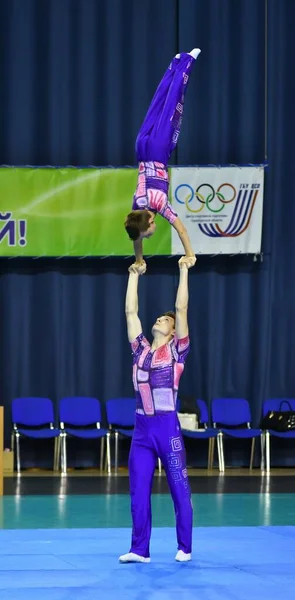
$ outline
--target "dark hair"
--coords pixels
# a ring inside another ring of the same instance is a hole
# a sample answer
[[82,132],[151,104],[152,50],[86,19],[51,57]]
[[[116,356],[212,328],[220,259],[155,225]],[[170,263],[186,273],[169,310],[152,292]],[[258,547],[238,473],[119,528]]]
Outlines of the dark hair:
[[164,315],[161,316],[167,316],[174,320],[174,322],[175,324],[176,316],[174,311],[168,311],[162,314]]
[[137,210],[129,213],[126,218],[125,223],[125,229],[129,237],[132,241],[136,241],[140,237],[140,233],[145,231],[148,229],[151,216],[147,210]]

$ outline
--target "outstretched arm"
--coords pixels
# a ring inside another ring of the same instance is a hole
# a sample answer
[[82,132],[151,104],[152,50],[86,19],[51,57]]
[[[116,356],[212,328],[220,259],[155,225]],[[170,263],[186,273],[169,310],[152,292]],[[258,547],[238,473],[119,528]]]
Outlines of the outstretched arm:
[[136,262],[138,265],[144,263],[143,256],[143,242],[141,238],[140,238],[134,242],[134,251]]
[[173,222],[173,226],[176,230],[182,243],[187,257],[194,257],[195,259],[194,263],[195,265],[196,260],[194,251],[193,251],[189,237],[186,228],[178,216]]
[[194,265],[196,261],[195,253],[192,248],[190,240],[186,229],[180,218],[177,215],[167,198],[167,195],[163,193],[157,193],[155,197],[150,199],[150,208],[155,211],[159,213],[163,217],[174,227],[178,234],[183,245],[186,256],[194,258]]
[[187,316],[189,295],[188,286],[188,269],[194,264],[191,258],[189,259],[184,257],[179,260],[179,271],[180,269],[179,282],[175,306],[176,317],[175,328],[176,336],[179,340],[187,337],[189,332],[188,327],[188,323]]
[[138,316],[138,282],[140,271],[133,264],[129,269],[129,276],[126,295],[125,304],[125,311],[127,323],[128,340],[131,344],[142,332],[142,328],[140,320]]

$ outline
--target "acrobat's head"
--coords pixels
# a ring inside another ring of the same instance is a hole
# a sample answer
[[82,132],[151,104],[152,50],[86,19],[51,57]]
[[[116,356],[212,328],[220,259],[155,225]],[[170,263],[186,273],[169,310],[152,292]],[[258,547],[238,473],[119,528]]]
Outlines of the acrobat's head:
[[156,321],[152,327],[152,331],[153,337],[163,337],[170,341],[174,337],[175,333],[175,313],[172,311],[168,311],[156,319]]
[[125,228],[127,233],[129,237],[132,241],[136,241],[139,239],[148,238],[152,236],[156,229],[155,219],[155,215],[153,212],[146,210],[134,210],[128,214],[125,223]]

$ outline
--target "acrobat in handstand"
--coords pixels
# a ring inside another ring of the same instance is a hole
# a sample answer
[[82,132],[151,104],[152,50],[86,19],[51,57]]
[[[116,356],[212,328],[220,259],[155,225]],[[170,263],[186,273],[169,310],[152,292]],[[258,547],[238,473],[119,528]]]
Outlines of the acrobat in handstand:
[[182,242],[186,256],[196,259],[186,230],[182,222],[168,200],[169,179],[167,166],[170,157],[177,144],[181,127],[185,95],[191,71],[196,60],[201,51],[194,48],[190,53],[182,53],[175,56],[169,66],[157,89],[136,140],[136,154],[139,165],[137,188],[133,198],[132,210],[128,215],[125,222],[125,228],[130,238],[134,243],[136,262],[146,268],[143,258],[143,239],[151,237],[155,231],[155,217],[158,212],[176,229]]

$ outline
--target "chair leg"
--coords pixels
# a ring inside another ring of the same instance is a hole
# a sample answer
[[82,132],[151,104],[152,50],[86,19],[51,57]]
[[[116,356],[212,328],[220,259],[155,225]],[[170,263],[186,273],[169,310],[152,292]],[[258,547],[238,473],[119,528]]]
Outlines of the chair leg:
[[107,463],[107,454],[106,451],[104,457],[104,461],[103,465],[104,463],[103,470],[106,471],[107,471],[108,466]]
[[252,438],[251,448],[250,465],[250,470],[254,469],[253,468],[254,455],[255,449],[255,438]]
[[66,433],[62,434],[62,457],[63,455],[62,464],[62,471],[63,475],[66,475],[67,473],[67,455],[66,438]]
[[57,438],[54,438],[54,448],[53,465],[53,471],[56,471],[56,460],[57,450],[57,446],[56,441],[57,443]]
[[261,460],[260,465],[261,471],[264,471],[265,469],[265,432],[262,432],[260,437],[261,451]]
[[60,436],[60,458],[61,474],[64,474],[64,458],[63,441],[63,433],[61,433]]
[[57,465],[57,470],[61,469],[61,444],[62,440],[60,434],[58,437],[58,448]]
[[214,466],[214,461],[215,443],[215,438],[211,438],[211,450],[210,465],[210,469],[213,470]]
[[60,444],[59,435],[56,439],[55,437],[54,455],[54,471],[58,471],[59,470],[60,458]]
[[223,442],[224,438],[222,433],[221,432],[220,441],[221,454],[222,462],[222,472],[225,472],[225,467],[224,450],[224,446]]
[[217,445],[218,459],[219,471],[222,472],[222,461],[221,457],[220,442],[220,434],[218,434],[217,439]]
[[269,473],[270,471],[270,435],[268,431],[266,431],[266,452],[266,472]]
[[118,471],[118,454],[119,438],[119,434],[116,430],[115,435],[115,471],[116,475]]
[[211,462],[212,446],[212,438],[209,438],[208,443],[208,456],[207,469],[210,470],[211,468]]
[[222,432],[219,432],[217,438],[218,459],[219,465],[219,471],[223,473],[225,469],[224,460],[223,440],[223,437]]
[[54,453],[53,468],[54,472],[58,471],[59,469],[59,465],[60,449],[60,445],[59,436],[54,439]]
[[215,450],[215,446],[217,446],[218,441],[214,438],[213,437],[212,450],[212,454],[211,467],[213,470],[214,466],[214,462]]
[[107,433],[106,436],[106,447],[107,465],[107,471],[110,476],[111,473],[111,461],[110,442],[110,433]]
[[158,467],[159,475],[163,474],[162,473],[162,464],[160,458],[158,458]]
[[101,437],[100,440],[100,470],[102,473],[103,469],[104,454],[105,442],[105,437]]
[[20,454],[20,434],[18,433],[15,434],[16,440],[16,449],[17,467],[17,473],[20,474],[21,472]]
[[211,468],[213,471],[214,465],[214,461],[215,445],[215,438],[213,438],[212,441],[211,459]]

